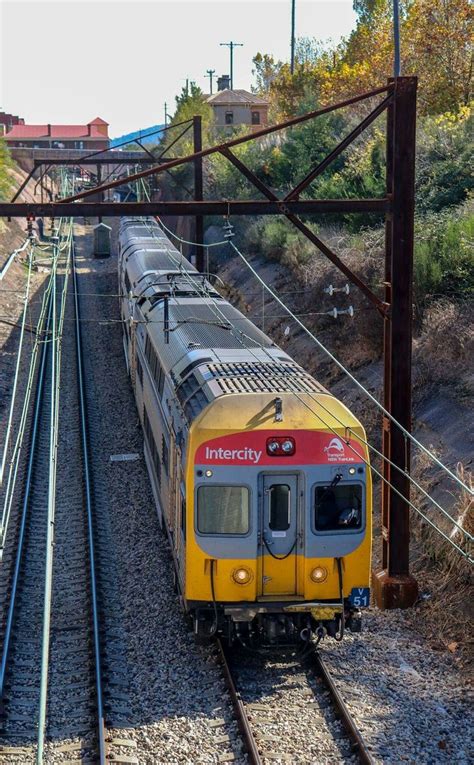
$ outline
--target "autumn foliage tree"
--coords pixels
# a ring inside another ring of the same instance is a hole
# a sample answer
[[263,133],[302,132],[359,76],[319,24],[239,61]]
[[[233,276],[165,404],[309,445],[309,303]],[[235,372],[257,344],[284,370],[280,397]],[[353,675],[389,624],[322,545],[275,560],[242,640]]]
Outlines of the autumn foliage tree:
[[[356,27],[349,37],[332,50],[306,40],[301,41],[297,53],[295,75],[291,75],[288,64],[276,61],[269,55],[257,54],[254,60],[257,89],[269,95],[274,119],[297,113],[297,105],[303,96],[321,105],[340,100],[347,96],[385,84],[393,69],[393,39],[392,0],[355,0],[354,5],[358,18]],[[419,108],[421,114],[433,114],[457,110],[470,103],[472,96],[472,37],[474,9],[470,0],[401,0],[401,46],[402,74],[416,74],[419,78]]]

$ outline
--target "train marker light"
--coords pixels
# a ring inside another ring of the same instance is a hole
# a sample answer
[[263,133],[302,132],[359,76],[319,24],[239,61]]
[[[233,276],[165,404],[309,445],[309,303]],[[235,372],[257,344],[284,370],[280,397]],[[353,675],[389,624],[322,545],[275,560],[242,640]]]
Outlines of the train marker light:
[[211,478],[213,474],[212,470],[209,469],[205,471],[205,476],[209,478],[210,476]]
[[350,475],[355,475],[356,471],[356,468],[352,467],[350,467],[348,471]]
[[237,584],[243,585],[248,584],[251,580],[252,576],[250,570],[246,568],[238,568],[233,572],[232,577]]
[[290,456],[294,454],[296,449],[295,444],[295,440],[292,438],[287,436],[270,437],[267,441],[267,454],[271,456]]
[[316,567],[311,571],[310,576],[313,582],[318,583],[322,583],[327,579],[328,573],[327,569],[323,567]]

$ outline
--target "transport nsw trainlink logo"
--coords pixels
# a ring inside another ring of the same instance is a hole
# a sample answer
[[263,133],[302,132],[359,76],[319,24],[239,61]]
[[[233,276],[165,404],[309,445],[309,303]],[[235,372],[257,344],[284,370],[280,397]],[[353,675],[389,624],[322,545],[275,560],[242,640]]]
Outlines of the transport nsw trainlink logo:
[[328,461],[335,462],[353,462],[355,457],[354,451],[349,447],[347,447],[348,454],[346,454],[346,445],[338,438],[336,437],[331,439],[328,445],[324,447],[324,451],[327,455]]
[[360,443],[353,439],[348,444],[344,439],[322,431],[300,430],[284,430],[284,436],[293,439],[295,444],[295,452],[291,454],[269,455],[267,451],[267,441],[280,435],[280,431],[270,430],[258,430],[250,432],[231,433],[204,442],[197,448],[194,459],[195,464],[254,466],[274,466],[309,465],[360,462],[364,457],[364,451]]
[[206,447],[205,452],[206,460],[213,461],[239,461],[249,463],[258,464],[262,455],[262,450],[258,451],[251,448],[246,447],[242,449],[234,449],[212,448]]

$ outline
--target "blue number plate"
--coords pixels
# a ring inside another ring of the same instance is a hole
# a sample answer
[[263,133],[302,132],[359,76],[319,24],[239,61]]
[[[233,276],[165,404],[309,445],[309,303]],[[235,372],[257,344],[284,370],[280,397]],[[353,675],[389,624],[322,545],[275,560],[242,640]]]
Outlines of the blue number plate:
[[358,607],[368,607],[370,602],[370,588],[353,588],[349,597],[349,601],[353,606]]

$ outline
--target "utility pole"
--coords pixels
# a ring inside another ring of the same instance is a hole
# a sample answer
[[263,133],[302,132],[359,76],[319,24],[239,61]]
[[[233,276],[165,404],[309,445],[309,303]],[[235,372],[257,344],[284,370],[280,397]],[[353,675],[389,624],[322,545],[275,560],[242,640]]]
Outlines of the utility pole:
[[238,43],[231,41],[228,43],[220,43],[221,46],[229,47],[230,51],[230,89],[233,90],[233,51],[235,47],[243,47],[243,44]]
[[213,76],[215,72],[215,70],[210,69],[205,71],[209,77],[210,85],[210,95],[214,94],[213,93]]
[[400,33],[399,20],[400,22],[399,13],[399,0],[393,0],[393,24],[394,46],[394,68],[393,75],[395,78],[400,77],[401,71],[400,48]]
[[167,102],[165,102],[164,105],[164,109],[165,127],[168,123],[168,117],[170,116],[167,111]]
[[291,6],[291,49],[290,70],[292,75],[294,74],[295,54],[295,10],[296,0],[291,0],[292,5]]

